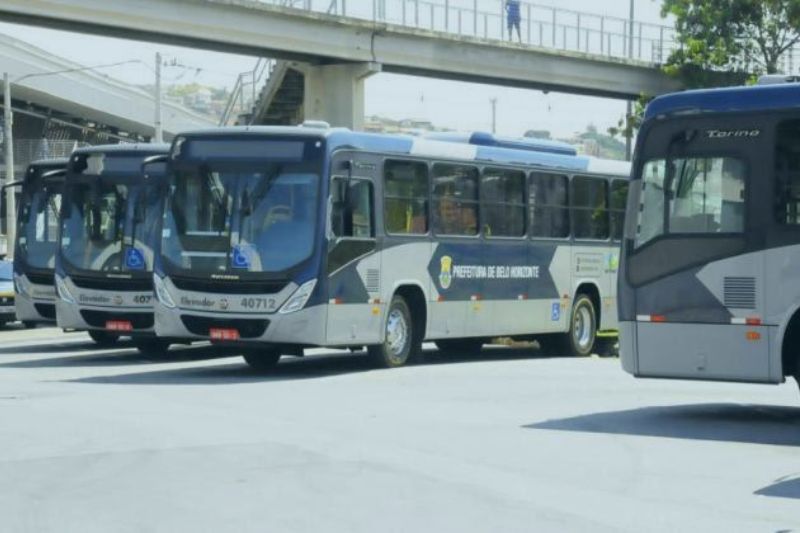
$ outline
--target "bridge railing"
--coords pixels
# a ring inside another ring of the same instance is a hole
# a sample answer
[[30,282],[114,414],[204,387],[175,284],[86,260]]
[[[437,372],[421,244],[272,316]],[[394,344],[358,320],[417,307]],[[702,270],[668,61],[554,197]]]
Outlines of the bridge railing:
[[260,89],[265,84],[275,65],[275,59],[259,58],[253,70],[239,74],[220,118],[219,125],[223,126],[232,124],[238,116],[252,111],[257,101]]
[[264,2],[304,10],[402,25],[408,27],[438,31],[490,40],[509,40],[527,45],[553,49],[589,53],[619,58],[628,58],[655,63],[663,63],[676,46],[673,27],[636,21],[632,23],[627,19],[541,5],[533,2],[521,1],[520,35],[509,35],[504,0],[260,0]]

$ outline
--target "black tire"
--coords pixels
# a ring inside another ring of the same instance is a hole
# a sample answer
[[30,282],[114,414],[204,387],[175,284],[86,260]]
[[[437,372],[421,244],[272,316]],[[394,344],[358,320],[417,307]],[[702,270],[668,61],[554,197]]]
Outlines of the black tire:
[[23,321],[22,323],[24,328],[27,329],[34,329],[37,327],[37,323],[32,321]]
[[7,321],[5,320],[0,320],[0,328],[4,328],[7,324]]
[[440,351],[455,355],[474,355],[479,354],[484,344],[484,340],[481,338],[464,338],[462,339],[444,339],[435,341],[436,346]]
[[597,314],[591,298],[585,294],[578,294],[573,304],[570,316],[569,331],[565,334],[554,334],[543,336],[537,339],[543,351],[552,355],[567,355],[581,357],[592,355],[597,339]]
[[260,349],[249,349],[242,354],[244,359],[251,369],[261,372],[267,372],[275,369],[282,355],[278,349],[274,348],[264,348]]
[[110,346],[116,343],[119,339],[119,335],[114,333],[109,332],[100,330],[89,330],[88,334],[95,343],[100,346]]
[[170,346],[170,342],[164,339],[152,337],[147,337],[143,338],[137,338],[133,339],[134,347],[143,355],[158,356],[162,356],[166,354]]
[[418,357],[421,352],[421,341],[414,324],[408,304],[402,296],[396,294],[392,299],[386,317],[384,341],[381,345],[368,346],[368,353],[374,365],[380,368],[393,368],[402,366]]

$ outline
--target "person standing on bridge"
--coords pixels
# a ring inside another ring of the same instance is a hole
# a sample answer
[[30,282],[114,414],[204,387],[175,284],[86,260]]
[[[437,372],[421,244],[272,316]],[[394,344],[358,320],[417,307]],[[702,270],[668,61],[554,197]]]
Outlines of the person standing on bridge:
[[520,44],[522,42],[520,25],[521,23],[521,11],[520,0],[506,0],[505,5],[505,9],[507,17],[507,24],[509,40],[513,40],[513,30],[515,27]]

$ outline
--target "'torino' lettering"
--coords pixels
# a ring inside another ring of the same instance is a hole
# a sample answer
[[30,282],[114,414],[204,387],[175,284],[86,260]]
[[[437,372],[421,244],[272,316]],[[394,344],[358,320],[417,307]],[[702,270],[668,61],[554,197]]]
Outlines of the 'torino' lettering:
[[755,138],[760,136],[761,130],[757,129],[729,130],[717,130],[715,129],[706,131],[708,138],[715,139],[740,138]]

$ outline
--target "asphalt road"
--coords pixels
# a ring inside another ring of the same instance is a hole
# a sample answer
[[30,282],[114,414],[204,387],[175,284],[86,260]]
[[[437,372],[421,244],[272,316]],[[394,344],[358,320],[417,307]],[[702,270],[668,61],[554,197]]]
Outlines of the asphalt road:
[[284,359],[273,376],[253,375],[239,358],[223,357],[212,347],[183,348],[164,360],[139,355],[131,346],[96,350],[85,335],[48,330],[0,332],[0,531],[108,532],[112,531],[437,532],[596,531],[800,531],[800,395],[794,382],[781,387],[635,380],[622,372],[616,358],[544,358],[534,350],[488,349],[479,357],[443,356],[431,351],[426,364],[387,371],[370,369],[363,357],[329,352],[302,359]]

